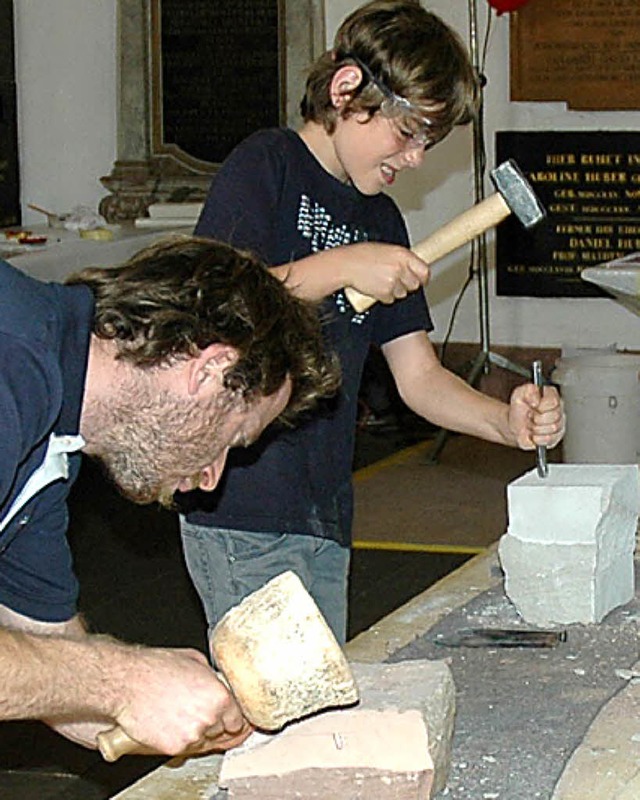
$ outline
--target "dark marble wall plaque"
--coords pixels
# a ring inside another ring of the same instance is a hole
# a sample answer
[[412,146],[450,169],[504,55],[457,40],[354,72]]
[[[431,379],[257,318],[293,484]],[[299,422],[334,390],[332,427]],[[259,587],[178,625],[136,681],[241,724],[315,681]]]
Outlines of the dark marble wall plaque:
[[255,130],[280,124],[284,118],[281,42],[283,23],[281,3],[275,0],[157,0],[156,13],[159,26],[154,42],[157,47],[162,91],[158,110],[161,120],[156,129],[161,141],[157,142],[157,152],[174,147],[196,160],[207,162],[222,162],[234,146]]
[[300,122],[299,107],[309,66],[326,50],[324,0],[117,0],[118,42],[118,123],[117,156],[110,174],[99,179],[111,193],[100,202],[100,211],[109,222],[124,222],[146,215],[150,203],[203,200],[220,164],[235,145],[256,129],[283,124],[296,128]]
[[2,44],[0,51],[0,227],[19,225],[21,221],[19,194],[19,179],[15,77],[13,42],[13,0],[0,0],[0,40]]
[[496,162],[511,158],[517,162],[546,208],[548,216],[539,226],[527,232],[512,216],[497,228],[497,295],[549,297],[595,297],[608,296],[597,287],[582,280],[580,275],[583,268],[596,266],[640,250],[640,132],[569,131],[537,132],[497,132],[496,137]]

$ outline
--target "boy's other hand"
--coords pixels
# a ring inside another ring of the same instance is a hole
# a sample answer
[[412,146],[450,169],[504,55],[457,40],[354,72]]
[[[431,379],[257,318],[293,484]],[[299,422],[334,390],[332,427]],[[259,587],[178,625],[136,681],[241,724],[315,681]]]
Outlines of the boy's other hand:
[[525,384],[516,388],[511,395],[509,413],[509,427],[519,448],[526,450],[534,449],[538,444],[553,448],[561,441],[565,431],[565,417],[563,403],[556,388],[546,385],[543,390],[533,384]]

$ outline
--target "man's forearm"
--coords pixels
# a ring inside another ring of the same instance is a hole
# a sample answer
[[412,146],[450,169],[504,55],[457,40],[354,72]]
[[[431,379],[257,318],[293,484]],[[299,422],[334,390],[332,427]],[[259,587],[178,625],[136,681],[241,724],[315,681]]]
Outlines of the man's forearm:
[[80,616],[62,623],[48,623],[30,619],[0,605],[0,720],[38,719],[48,723],[62,734],[88,747],[96,747],[96,733],[118,723],[131,738],[160,753],[173,755],[195,747],[203,752],[237,746],[252,731],[234,698],[216,676],[203,654],[191,649],[151,648],[123,643],[109,637],[86,634]]
[[115,714],[116,700],[112,695],[112,682],[106,678],[110,671],[109,652],[118,648],[108,640],[96,637],[79,637],[43,636],[5,628],[0,630],[0,673],[3,677],[0,692],[0,720],[41,719],[60,716],[86,717],[95,715],[111,717]]

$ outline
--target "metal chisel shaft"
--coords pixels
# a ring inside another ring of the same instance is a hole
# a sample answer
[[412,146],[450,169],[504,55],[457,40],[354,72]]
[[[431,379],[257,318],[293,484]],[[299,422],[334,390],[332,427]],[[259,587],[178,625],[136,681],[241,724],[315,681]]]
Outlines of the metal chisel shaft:
[[[536,460],[538,476],[544,479],[548,475],[547,452],[546,445],[536,445]],[[542,371],[542,362],[539,360],[534,361],[532,366],[533,380],[534,384],[542,389],[544,382]]]

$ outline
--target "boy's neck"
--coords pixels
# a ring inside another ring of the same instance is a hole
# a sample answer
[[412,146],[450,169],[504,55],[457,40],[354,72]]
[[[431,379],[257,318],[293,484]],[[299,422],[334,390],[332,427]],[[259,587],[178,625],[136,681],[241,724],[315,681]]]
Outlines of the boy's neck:
[[349,179],[336,155],[332,137],[321,124],[310,121],[305,123],[298,131],[301,138],[305,143],[312,154],[326,171],[338,180],[342,182],[347,183]]

